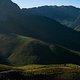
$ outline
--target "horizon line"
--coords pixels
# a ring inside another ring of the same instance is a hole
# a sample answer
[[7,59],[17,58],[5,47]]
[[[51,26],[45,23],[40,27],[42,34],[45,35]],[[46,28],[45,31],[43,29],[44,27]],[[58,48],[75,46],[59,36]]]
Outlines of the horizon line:
[[36,8],[48,6],[48,7],[52,6],[51,7],[57,6],[55,7],[63,7],[61,6],[68,7],[70,6],[76,8],[80,8],[80,7],[72,5],[42,5],[29,7],[21,7],[16,3],[21,9],[25,8],[23,9],[28,8],[26,9],[32,8]]

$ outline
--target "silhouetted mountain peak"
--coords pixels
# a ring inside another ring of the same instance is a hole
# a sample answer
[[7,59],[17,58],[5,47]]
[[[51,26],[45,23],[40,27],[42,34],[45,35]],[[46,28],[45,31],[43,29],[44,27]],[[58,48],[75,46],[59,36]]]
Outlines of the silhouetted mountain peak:
[[[9,9],[15,8],[19,9],[19,6],[15,3],[14,3],[10,0],[0,0],[0,8],[1,10],[5,11],[4,8],[6,9],[9,8],[7,9],[11,8]],[[3,9],[1,9],[1,8],[2,8]]]
[[[14,16],[13,17],[16,15],[17,15],[20,13],[20,9],[18,5],[14,3],[10,0],[0,0],[0,21],[7,21],[8,17]],[[14,14],[15,14],[15,15],[14,15]]]

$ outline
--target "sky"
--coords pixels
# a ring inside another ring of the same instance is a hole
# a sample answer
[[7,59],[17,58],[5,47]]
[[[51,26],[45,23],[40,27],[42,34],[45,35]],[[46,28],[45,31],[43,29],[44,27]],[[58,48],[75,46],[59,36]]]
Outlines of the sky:
[[21,7],[19,8],[29,8],[41,6],[48,5],[59,5],[57,6],[64,5],[72,5],[78,7],[80,7],[80,0],[11,0],[16,3]]

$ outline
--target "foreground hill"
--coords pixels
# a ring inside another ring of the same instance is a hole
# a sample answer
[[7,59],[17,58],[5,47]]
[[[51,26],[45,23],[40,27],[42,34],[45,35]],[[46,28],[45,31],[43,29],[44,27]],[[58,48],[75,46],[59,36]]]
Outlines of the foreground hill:
[[2,80],[6,79],[4,80],[54,80],[52,79],[57,80],[79,80],[80,78],[80,66],[76,65],[68,64],[65,65],[63,64],[59,65],[31,65],[19,67],[13,67],[4,65],[0,65],[0,79]]
[[25,11],[26,14],[31,14],[44,16],[48,17],[52,19],[54,19],[58,21],[63,24],[68,26],[71,27],[71,24],[76,20],[80,13],[80,9],[73,6],[40,6],[42,7],[38,7],[26,9],[21,9],[24,11]]
[[5,60],[8,61],[9,65],[13,65],[18,66],[30,64],[54,64],[69,63],[80,64],[79,59],[80,61],[80,52],[74,51],[61,46],[56,44],[50,44],[43,41],[39,40],[29,37],[19,35],[15,34],[0,34],[0,51],[3,56],[3,57],[0,58],[0,62],[1,63],[6,64],[5,62],[3,63],[4,60],[1,60],[1,58],[5,58],[4,57],[8,60]]

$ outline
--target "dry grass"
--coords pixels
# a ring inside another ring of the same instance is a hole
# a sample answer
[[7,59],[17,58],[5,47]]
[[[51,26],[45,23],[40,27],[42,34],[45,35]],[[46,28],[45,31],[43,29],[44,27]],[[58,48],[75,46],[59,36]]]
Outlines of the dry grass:
[[[4,65],[0,65],[0,70],[2,69],[2,71],[0,71],[0,73],[0,79],[2,75],[4,78],[4,79],[8,80],[14,78],[13,80],[28,80],[26,79],[31,80],[35,80],[35,78],[39,79],[41,77],[42,80],[48,80],[48,79],[51,80],[52,80],[52,78],[55,80],[79,80],[80,74],[80,66],[71,64],[63,64],[59,65],[58,64],[54,65],[30,65],[19,67],[13,67]],[[46,77],[47,79],[45,79]],[[13,77],[14,76],[16,77]]]

